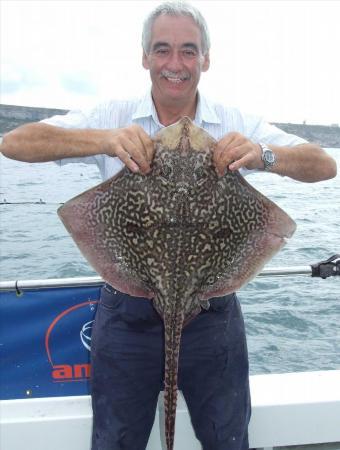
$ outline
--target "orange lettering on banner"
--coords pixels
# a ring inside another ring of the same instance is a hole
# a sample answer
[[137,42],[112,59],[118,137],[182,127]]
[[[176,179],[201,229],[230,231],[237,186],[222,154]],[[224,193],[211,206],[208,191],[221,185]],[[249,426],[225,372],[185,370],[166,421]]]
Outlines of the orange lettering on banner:
[[59,381],[61,380],[76,381],[80,379],[89,378],[90,376],[90,372],[91,364],[75,364],[73,365],[57,365],[53,366],[52,375],[53,378]]
[[73,370],[71,365],[57,365],[53,367],[52,375],[54,379],[62,379],[73,378]]
[[74,378],[89,378],[90,376],[90,364],[78,364],[74,365]]

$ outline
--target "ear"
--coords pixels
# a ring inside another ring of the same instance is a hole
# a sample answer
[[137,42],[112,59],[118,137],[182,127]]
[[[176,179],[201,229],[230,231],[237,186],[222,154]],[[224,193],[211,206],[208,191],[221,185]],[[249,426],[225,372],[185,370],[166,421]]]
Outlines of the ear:
[[142,64],[145,69],[149,70],[149,66],[148,57],[145,52],[146,51],[143,51],[142,62]]
[[202,71],[203,72],[207,71],[209,69],[210,65],[210,56],[208,51],[206,54],[206,55],[203,56]]

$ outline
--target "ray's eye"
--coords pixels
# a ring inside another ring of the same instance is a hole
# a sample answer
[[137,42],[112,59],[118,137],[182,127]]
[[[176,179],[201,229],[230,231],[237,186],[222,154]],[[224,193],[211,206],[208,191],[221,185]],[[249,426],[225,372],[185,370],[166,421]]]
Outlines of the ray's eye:
[[227,228],[221,228],[215,233],[214,234],[215,238],[228,238],[231,233],[229,229]]
[[140,234],[142,232],[142,228],[136,224],[132,223],[128,223],[125,228],[127,232],[127,233]]
[[173,171],[172,167],[168,164],[164,164],[161,170],[161,176],[162,176],[166,178],[170,177],[172,175]]
[[198,180],[204,176],[204,171],[203,167],[198,167],[195,171],[195,175],[197,180]]
[[210,285],[214,284],[215,280],[215,277],[212,275],[210,276],[206,279],[206,284]]
[[198,167],[195,171],[195,179],[198,186],[199,186],[203,185],[206,181],[208,179],[203,175],[205,175],[205,171],[203,167]]

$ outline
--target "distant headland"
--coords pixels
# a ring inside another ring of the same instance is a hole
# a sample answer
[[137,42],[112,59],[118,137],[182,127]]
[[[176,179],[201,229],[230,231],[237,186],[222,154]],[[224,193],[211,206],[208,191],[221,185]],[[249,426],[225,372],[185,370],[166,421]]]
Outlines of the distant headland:
[[[66,114],[69,110],[46,108],[9,105],[0,105],[0,136],[9,131],[25,123],[38,121],[57,114]],[[310,125],[306,124],[280,123],[272,123],[286,132],[294,134],[306,139],[308,141],[317,143],[323,147],[328,148],[340,148],[340,126],[337,124],[326,126],[328,125]]]

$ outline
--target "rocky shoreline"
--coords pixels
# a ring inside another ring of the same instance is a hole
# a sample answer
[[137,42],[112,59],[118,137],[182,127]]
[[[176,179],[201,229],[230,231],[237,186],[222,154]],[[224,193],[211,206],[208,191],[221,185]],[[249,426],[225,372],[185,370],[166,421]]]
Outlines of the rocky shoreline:
[[[38,121],[57,114],[66,114],[68,110],[60,109],[45,108],[8,105],[0,105],[0,136],[9,131],[25,123]],[[336,125],[332,125],[328,126],[324,125],[315,125],[284,123],[275,123],[273,124],[285,131],[299,136],[311,142],[317,143],[323,147],[330,148],[340,148],[340,126]]]

